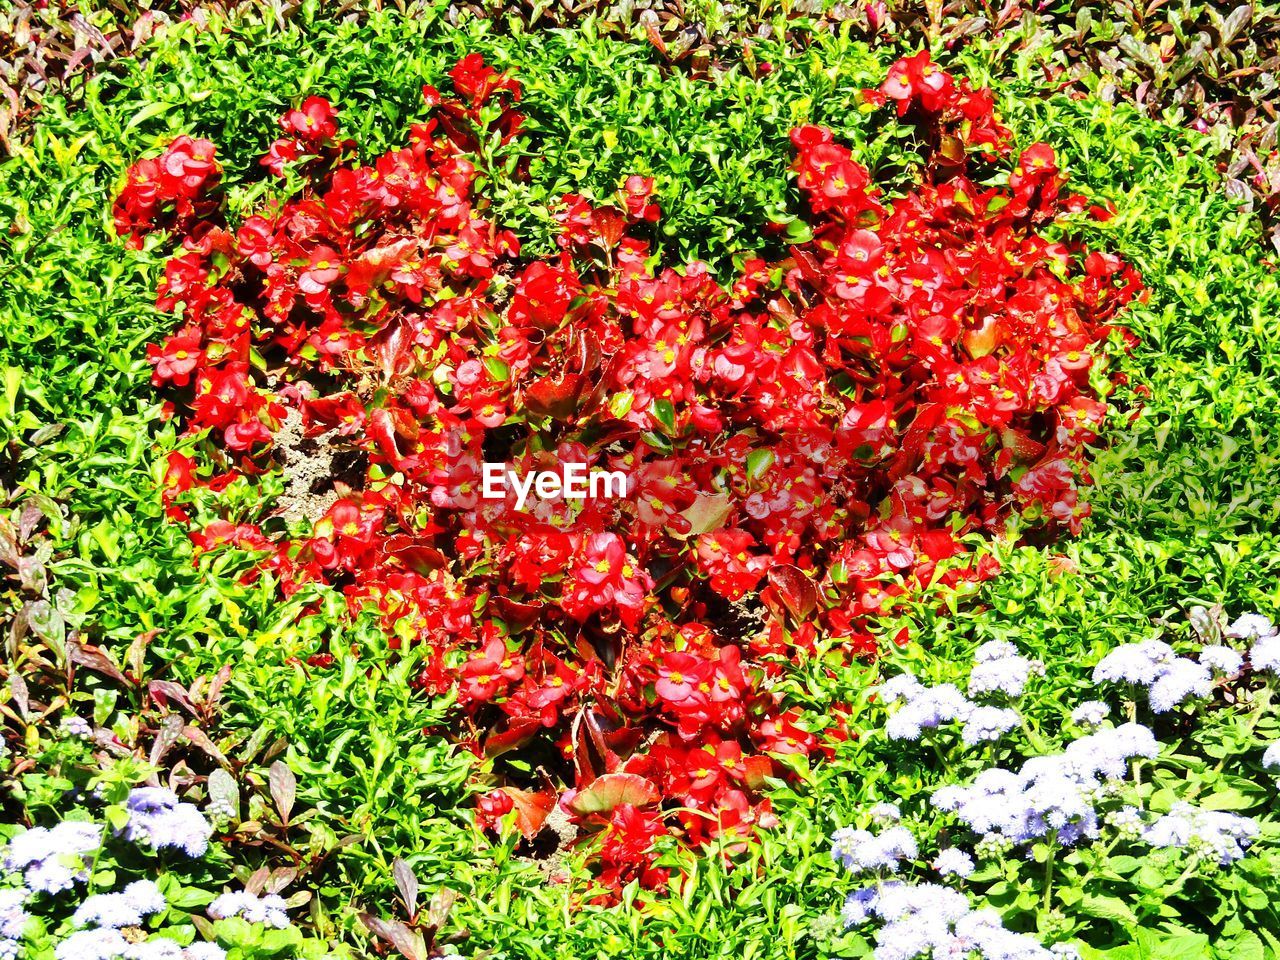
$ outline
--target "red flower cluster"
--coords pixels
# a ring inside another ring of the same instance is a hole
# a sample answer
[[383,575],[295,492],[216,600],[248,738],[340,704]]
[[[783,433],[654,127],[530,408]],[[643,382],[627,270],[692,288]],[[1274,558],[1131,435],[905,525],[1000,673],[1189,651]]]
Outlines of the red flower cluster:
[[[1141,283],[1119,259],[1063,238],[1086,201],[1067,194],[1051,148],[1037,143],[1014,161],[1005,187],[971,180],[972,167],[1010,154],[988,91],[972,91],[920,55],[895,64],[876,100],[895,99],[930,151],[924,183],[890,203],[830,131],[809,125],[793,131],[796,180],[809,205],[814,239],[777,264],[750,258],[727,287],[699,263],[650,271],[646,226],[659,217],[651,180],[631,176],[611,204],[566,195],[559,211],[561,253],[546,261],[520,262],[517,237],[489,217],[473,149],[483,139],[519,135],[518,83],[470,56],[452,72],[458,100],[424,88],[432,118],[413,127],[409,145],[358,165],[327,101],[312,97],[286,116],[265,165],[297,164],[307,184],[298,195],[229,229],[217,215],[213,151],[185,137],[133,169],[115,210],[122,235],[169,228],[183,241],[159,285],[159,305],[180,310],[183,325],[150,353],[156,384],[174,391],[199,454],[170,460],[166,496],[173,516],[188,519],[183,491],[261,476],[289,459],[274,438],[289,418],[360,464],[361,481],[344,480],[305,536],[268,535],[256,524],[218,520],[192,532],[199,547],[258,550],[287,594],[321,581],[343,589],[353,610],[376,607],[395,643],[426,646],[421,688],[458,693],[460,741],[492,763],[477,819],[491,826],[507,816],[532,835],[556,800],[540,783],[523,782],[502,755],[549,741],[562,759],[559,803],[595,840],[607,883],[662,879],[652,862],[655,837],[740,839],[772,818],[760,786],[787,769],[777,758],[821,749],[766,681],[826,636],[854,655],[875,652],[874,618],[926,590],[993,575],[994,563],[967,554],[965,535],[1005,530],[1011,517],[1076,530],[1087,511],[1076,492],[1107,407],[1089,386],[1094,347]],[[573,464],[625,474],[624,498],[484,499],[484,462],[502,461],[521,474]]]

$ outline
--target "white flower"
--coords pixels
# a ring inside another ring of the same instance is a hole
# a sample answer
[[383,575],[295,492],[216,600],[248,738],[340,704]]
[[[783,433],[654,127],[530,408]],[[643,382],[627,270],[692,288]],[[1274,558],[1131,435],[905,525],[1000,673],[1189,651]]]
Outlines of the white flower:
[[208,908],[209,915],[217,920],[239,915],[247,922],[264,924],[281,929],[289,926],[290,922],[286,912],[286,902],[279,895],[271,894],[260,897],[246,891],[221,894]]
[[1248,613],[1239,617],[1226,631],[1227,636],[1238,639],[1257,640],[1276,635],[1277,629],[1266,616],[1256,613]]
[[1093,677],[1095,682],[1109,681],[1145,685],[1150,685],[1164,673],[1164,665],[1176,658],[1174,652],[1170,646],[1162,641],[1150,640],[1139,643],[1123,645],[1112,650],[1095,667]]
[[1213,685],[1212,676],[1208,667],[1185,658],[1176,658],[1165,666],[1164,673],[1150,686],[1149,701],[1152,710],[1158,713],[1167,712],[1192,697],[1206,697],[1211,694]]
[[914,858],[919,854],[915,838],[904,826],[893,826],[876,835],[866,830],[843,828],[833,834],[832,857],[847,870],[854,872],[882,869],[896,871],[900,860]]
[[1264,768],[1271,770],[1280,769],[1280,740],[1269,746],[1263,754],[1262,761]]
[[1250,651],[1250,661],[1254,670],[1280,672],[1280,635],[1270,635],[1259,638],[1254,644]]
[[965,878],[971,875],[975,869],[975,865],[971,856],[957,848],[948,848],[939,852],[933,863],[933,867],[941,876],[957,876],[961,878]]
[[1204,810],[1180,801],[1171,810],[1144,830],[1142,836],[1145,841],[1157,848],[1186,848],[1196,853],[1207,853],[1223,865],[1239,860],[1261,830],[1256,822],[1248,818],[1225,812]]
[[1239,672],[1243,664],[1243,656],[1237,651],[1229,647],[1219,645],[1203,647],[1199,655],[1199,662],[1209,668],[1225,675],[1232,675]]
[[1111,709],[1102,701],[1089,701],[1079,705],[1073,710],[1071,716],[1072,722],[1082,727],[1099,727],[1109,715]]
[[975,708],[970,714],[962,731],[962,738],[965,744],[970,745],[998,740],[1005,732],[1018,726],[1021,721],[1020,715],[1013,709],[984,706]]

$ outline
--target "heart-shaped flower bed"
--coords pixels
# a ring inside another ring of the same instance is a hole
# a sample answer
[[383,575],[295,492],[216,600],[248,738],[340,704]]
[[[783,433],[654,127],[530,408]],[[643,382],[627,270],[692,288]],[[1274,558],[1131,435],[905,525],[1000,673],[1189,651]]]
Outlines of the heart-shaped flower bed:
[[[192,456],[171,455],[165,498],[201,550],[249,549],[289,596],[313,581],[342,589],[353,611],[376,607],[393,642],[429,649],[418,682],[427,692],[456,694],[455,739],[491,762],[477,818],[491,828],[508,815],[531,837],[555,807],[597,842],[605,883],[659,882],[651,841],[672,832],[689,844],[739,839],[771,819],[761,785],[790,769],[777,758],[821,749],[767,682],[820,641],[835,641],[851,656],[874,653],[873,620],[910,597],[996,572],[964,544],[969,533],[1080,526],[1087,451],[1108,410],[1092,371],[1096,346],[1141,282],[1119,259],[1071,240],[1072,220],[1109,214],[1062,190],[1065,177],[1044,143],[1014,155],[989,93],[952,78],[922,54],[899,62],[865,101],[916,124],[924,163],[914,191],[890,200],[827,129],[806,125],[793,130],[794,170],[813,236],[777,262],[749,258],[727,286],[700,264],[659,266],[645,238],[660,215],[651,180],[628,178],[611,204],[564,196],[558,257],[521,260],[519,239],[489,216],[482,145],[520,138],[519,84],[470,55],[452,71],[454,98],[424,87],[430,119],[413,127],[408,145],[361,165],[329,102],[313,97],[289,113],[262,164],[281,180],[280,198],[236,225],[226,222],[214,145],[184,136],[132,168],[115,210],[118,230],[133,242],[158,229],[181,243],[159,283],[158,306],[179,311],[182,325],[149,355],[192,438]],[[186,502],[194,486],[215,491],[282,472],[285,493],[253,518],[196,523]],[[323,670],[334,656],[317,650],[310,665]]]

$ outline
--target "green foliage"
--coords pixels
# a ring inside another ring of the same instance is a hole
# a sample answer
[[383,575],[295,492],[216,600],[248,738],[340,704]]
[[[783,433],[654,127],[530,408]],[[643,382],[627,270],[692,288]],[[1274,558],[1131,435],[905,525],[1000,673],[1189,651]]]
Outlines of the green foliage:
[[[169,324],[150,304],[159,258],[125,252],[106,226],[110,201],[128,163],[181,131],[216,141],[241,210],[267,189],[253,161],[283,106],[313,92],[333,98],[349,130],[373,151],[395,142],[418,112],[419,90],[472,50],[520,72],[535,146],[526,181],[498,193],[499,216],[541,249],[549,245],[547,205],[568,189],[605,196],[627,172],[654,176],[671,233],[657,237],[663,257],[702,257],[723,272],[736,254],[785,242],[762,232],[765,221],[788,223],[797,201],[787,178],[789,126],[808,118],[832,125],[882,182],[903,182],[915,155],[897,124],[872,125],[856,106],[856,91],[877,80],[889,60],[854,41],[826,38],[796,56],[762,42],[754,55],[776,69],[753,79],[744,65],[711,84],[670,73],[653,47],[594,37],[591,29],[500,35],[482,21],[451,28],[438,13],[382,13],[357,23],[240,21],[226,32],[173,28],[144,57],[116,63],[87,82],[79,110],[52,96],[26,145],[0,167],[0,280],[0,418],[6,438],[0,483],[12,496],[13,549],[0,564],[33,557],[40,568],[7,587],[5,702],[38,659],[65,671],[71,639],[104,647],[124,663],[134,638],[155,630],[138,674],[189,685],[229,664],[233,675],[206,726],[247,800],[237,817],[247,864],[256,864],[258,829],[295,850],[308,868],[310,922],[318,935],[368,943],[354,908],[390,915],[393,858],[409,861],[428,895],[447,885],[461,895],[445,928],[457,951],[514,958],[681,957],[811,958],[865,956],[867,942],[832,919],[848,884],[827,857],[828,834],[880,799],[911,801],[974,770],[961,758],[911,755],[872,735],[880,720],[864,694],[871,677],[813,661],[799,666],[781,691],[809,708],[814,727],[830,724],[830,703],[852,703],[851,729],[868,732],[773,798],[780,823],[746,851],[722,859],[666,855],[688,878],[657,894],[628,891],[629,910],[591,906],[589,882],[572,862],[537,865],[513,838],[490,844],[469,825],[467,761],[420,732],[443,708],[410,689],[415,653],[391,650],[371,624],[320,637],[320,617],[295,624],[292,604],[341,604],[340,596],[303,596],[281,607],[269,581],[241,582],[245,561],[225,554],[195,561],[185,537],[164,518],[155,486],[159,462],[179,443],[148,387],[142,347]],[[1118,217],[1095,228],[1099,246],[1119,250],[1144,272],[1151,298],[1128,315],[1137,346],[1113,351],[1112,368],[1126,375],[1112,445],[1097,457],[1094,517],[1082,538],[1055,546],[1064,564],[1040,548],[997,549],[1003,576],[943,610],[917,610],[904,620],[922,649],[914,657],[934,680],[955,679],[981,641],[1005,637],[1046,662],[1047,674],[1031,692],[1033,733],[1051,740],[1089,685],[1088,669],[1107,648],[1162,633],[1185,642],[1185,614],[1193,605],[1268,612],[1280,608],[1280,480],[1273,437],[1280,424],[1280,286],[1258,250],[1259,225],[1231,208],[1195,137],[1105,102],[1049,96],[1029,78],[1000,87],[1004,115],[1022,143],[1043,138],[1058,148],[1081,190],[1116,202]],[[1089,848],[1055,862],[1052,904],[1102,957],[1275,956],[1280,925],[1262,898],[1275,897],[1272,825],[1260,854],[1224,876],[1178,882],[1177,866],[1147,868]],[[1167,772],[1146,789],[1187,789],[1266,820],[1275,785],[1257,764],[1261,746],[1278,732],[1261,707],[1205,711],[1168,732]],[[146,707],[141,686],[94,680],[86,667],[75,684],[31,695],[28,710],[4,707],[10,756],[36,760],[5,809],[49,817],[77,759],[43,727],[68,708],[130,734],[111,690],[133,711]],[[1044,896],[1042,864],[1009,864],[1009,873],[976,882],[1015,922],[1032,923]],[[281,813],[266,770],[282,759],[297,778],[297,812]],[[965,55],[976,80],[1000,48],[973,44]],[[340,656],[325,674],[304,666],[323,641]],[[189,760],[202,776],[222,766],[207,756]],[[521,159],[498,149],[494,165]]]

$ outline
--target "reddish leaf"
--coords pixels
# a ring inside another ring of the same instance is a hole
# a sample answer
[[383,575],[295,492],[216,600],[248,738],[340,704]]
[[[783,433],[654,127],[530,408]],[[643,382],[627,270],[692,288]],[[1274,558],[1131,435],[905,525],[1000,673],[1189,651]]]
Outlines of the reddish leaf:
[[598,778],[587,787],[577,792],[569,806],[577,815],[607,814],[620,805],[627,804],[639,807],[654,804],[659,800],[660,794],[652,782],[636,774],[624,773],[610,773]]
[[533,737],[543,727],[536,717],[511,717],[504,723],[494,727],[483,743],[485,755],[492,758],[519,747]]
[[171,701],[181,707],[194,717],[197,713],[197,709],[187,690],[172,681],[157,680],[149,682],[148,691],[151,697],[162,706],[167,707]]
[[765,778],[773,774],[773,762],[768,756],[760,755],[745,757],[744,763],[745,769],[745,781],[748,787],[754,790],[760,790],[765,784]]
[[71,641],[68,645],[68,655],[70,660],[93,671],[104,675],[123,683],[129,683],[111,655],[107,652],[95,646]]
[[557,797],[553,790],[547,789],[536,791],[528,791],[513,787],[503,787],[499,790],[510,797],[513,802],[517,827],[525,838],[531,838],[540,832],[548,816],[555,805]]
[[768,579],[779,597],[797,622],[802,622],[813,612],[817,603],[817,591],[813,582],[803,571],[791,564],[779,563],[769,568]]
[[386,538],[383,543],[383,550],[386,555],[394,557],[410,569],[427,577],[432,571],[444,568],[448,562],[443,553],[435,548],[424,544],[414,537],[402,534],[396,534]]
[[524,398],[525,406],[537,416],[563,420],[569,419],[577,409],[586,384],[585,378],[577,374],[567,373],[559,379],[544,377],[537,380],[526,388]]

